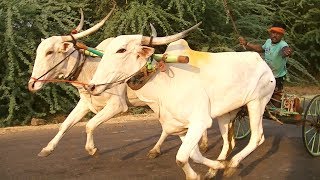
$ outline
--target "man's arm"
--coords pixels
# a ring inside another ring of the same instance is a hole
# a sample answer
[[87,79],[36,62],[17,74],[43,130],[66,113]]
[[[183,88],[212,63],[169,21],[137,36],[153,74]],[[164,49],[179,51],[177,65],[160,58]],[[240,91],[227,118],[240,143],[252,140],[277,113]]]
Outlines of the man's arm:
[[244,46],[246,49],[255,51],[259,53],[260,53],[264,52],[264,50],[261,45],[257,44],[250,43],[246,41],[243,37],[239,37],[239,39],[240,45]]
[[291,56],[293,52],[292,48],[291,48],[287,46],[286,46],[282,48],[282,56],[285,57]]

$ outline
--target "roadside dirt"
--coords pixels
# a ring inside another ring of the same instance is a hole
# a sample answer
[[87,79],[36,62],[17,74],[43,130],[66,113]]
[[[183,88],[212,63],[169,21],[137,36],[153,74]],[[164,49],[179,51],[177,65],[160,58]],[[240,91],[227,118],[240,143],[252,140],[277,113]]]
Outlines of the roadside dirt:
[[[126,123],[131,121],[146,120],[155,119],[157,118],[155,114],[149,111],[147,112],[149,113],[141,114],[137,114],[135,115],[131,114],[127,114],[113,118],[112,118],[108,121],[104,123],[108,124],[117,124]],[[49,124],[38,126],[20,126],[12,127],[0,128],[0,136],[3,135],[11,133],[26,131],[42,130],[57,129],[60,127],[61,123],[57,123],[59,124]],[[73,127],[80,127],[85,125],[87,123],[85,122],[79,122]],[[66,118],[63,116],[61,116],[57,118]]]
[[289,94],[303,95],[301,96],[306,95],[315,95],[320,94],[320,86],[315,86],[317,85],[311,86],[306,86],[303,85],[299,86],[285,86],[284,88],[284,92],[291,93]]

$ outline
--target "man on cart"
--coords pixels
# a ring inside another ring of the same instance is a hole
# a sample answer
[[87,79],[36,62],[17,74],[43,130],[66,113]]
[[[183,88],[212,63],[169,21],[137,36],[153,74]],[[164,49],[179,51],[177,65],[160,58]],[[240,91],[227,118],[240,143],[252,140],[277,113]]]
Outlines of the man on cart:
[[264,59],[271,69],[275,77],[276,81],[276,85],[274,94],[271,101],[273,105],[279,108],[281,107],[281,98],[283,90],[283,84],[287,71],[286,65],[287,61],[287,57],[291,55],[293,51],[283,39],[286,30],[286,26],[284,24],[276,22],[272,26],[268,31],[269,33],[269,39],[267,39],[263,45],[251,43],[244,38],[239,36],[239,41],[241,45],[245,47],[246,49],[255,51],[259,53],[264,53]]

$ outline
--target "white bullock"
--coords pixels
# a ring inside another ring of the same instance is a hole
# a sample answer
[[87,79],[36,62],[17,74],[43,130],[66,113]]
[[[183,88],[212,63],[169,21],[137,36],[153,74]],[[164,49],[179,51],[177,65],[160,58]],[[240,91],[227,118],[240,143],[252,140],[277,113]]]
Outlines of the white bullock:
[[[191,167],[188,162],[189,157],[197,163],[204,164],[210,168],[207,174],[209,178],[213,177],[218,169],[225,169],[226,175],[234,170],[244,158],[264,142],[264,137],[262,125],[262,116],[266,105],[270,99],[275,87],[275,80],[271,70],[257,52],[235,52],[213,53],[195,51],[190,49],[186,41],[181,40],[170,44],[166,52],[168,54],[189,56],[190,60],[189,64],[168,63],[166,72],[157,72],[142,88],[135,91],[138,98],[147,103],[160,117],[160,122],[164,132],[180,136],[182,143],[176,155],[176,162],[184,171],[187,179],[196,179],[200,177]],[[91,94],[96,95],[113,86],[115,82],[121,82],[129,78],[145,66],[147,60],[154,52],[154,48],[146,46],[150,43],[151,38],[139,35],[122,35],[113,39],[105,49],[105,53],[89,86],[86,87]],[[247,146],[229,161],[223,161],[227,156],[234,143],[229,144],[227,139],[228,124],[235,115],[238,108],[247,105],[250,119],[251,137]],[[202,156],[197,145],[202,133],[212,125],[212,119],[217,119],[224,142],[222,150],[217,160],[211,160]],[[160,45],[172,42],[182,38],[199,25],[197,25],[185,31],[171,36],[153,38],[152,45]]]
[[[73,38],[70,36],[53,36],[44,40],[39,44],[31,78],[28,84],[29,91],[35,92],[41,89],[44,84],[49,80],[59,77],[73,77],[72,80],[84,83],[88,83],[91,79],[101,58],[94,58],[83,55],[83,53],[75,49],[74,44],[70,42]],[[87,139],[85,148],[91,156],[95,153],[97,149],[94,144],[93,137],[93,132],[95,128],[115,115],[128,110],[127,103],[134,105],[145,105],[145,103],[138,101],[134,93],[128,89],[126,85],[122,84],[113,88],[98,96],[93,96],[89,95],[82,85],[75,83],[71,83],[78,89],[80,96],[80,100],[76,106],[61,125],[59,131],[56,135],[38,155],[41,156],[46,156],[50,155],[66,132],[68,130],[85,116],[90,111],[96,114],[86,125]],[[154,147],[149,151],[148,158],[154,158],[160,154],[160,146],[168,135],[164,131]],[[73,35],[75,39],[77,39],[88,35],[99,29],[109,17],[112,12],[112,10],[101,22],[89,29],[78,34]],[[95,48],[102,50],[113,38],[110,38],[105,40]],[[81,13],[81,22],[75,31],[80,31],[83,24],[83,16]],[[205,135],[202,142],[203,147],[207,148],[207,139]]]

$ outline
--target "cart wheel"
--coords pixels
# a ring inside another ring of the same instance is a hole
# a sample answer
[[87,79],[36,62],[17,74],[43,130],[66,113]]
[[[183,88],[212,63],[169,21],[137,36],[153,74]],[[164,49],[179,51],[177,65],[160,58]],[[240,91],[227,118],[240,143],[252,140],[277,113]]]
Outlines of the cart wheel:
[[303,142],[309,154],[313,156],[320,156],[320,95],[317,95],[311,100],[306,109],[304,115],[302,130]]
[[250,130],[250,125],[249,120],[248,113],[246,109],[241,109],[237,114],[234,120],[233,119],[234,125],[234,129],[235,139],[239,140],[242,139],[243,139],[249,135],[251,131]]

